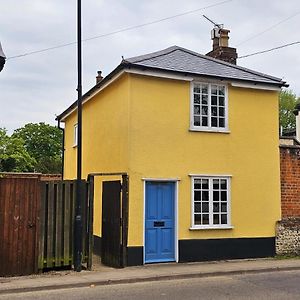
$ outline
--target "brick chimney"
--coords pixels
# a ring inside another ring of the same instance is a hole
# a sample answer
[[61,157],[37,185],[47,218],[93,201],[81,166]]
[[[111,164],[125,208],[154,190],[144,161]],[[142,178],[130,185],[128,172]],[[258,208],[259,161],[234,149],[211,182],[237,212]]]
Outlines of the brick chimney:
[[96,84],[100,82],[101,80],[102,82],[103,76],[102,75],[102,71],[97,71],[96,82]]
[[212,51],[208,52],[206,55],[211,57],[225,61],[234,64],[236,64],[237,55],[236,48],[228,47],[229,34],[230,30],[226,29],[225,29],[220,25],[216,25],[212,31],[211,32],[211,38],[213,41],[213,47]]

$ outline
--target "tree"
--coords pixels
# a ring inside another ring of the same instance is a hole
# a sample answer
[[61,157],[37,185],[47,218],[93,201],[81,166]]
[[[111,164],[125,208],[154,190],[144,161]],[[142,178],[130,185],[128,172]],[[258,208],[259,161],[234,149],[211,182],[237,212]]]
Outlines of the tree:
[[295,124],[295,116],[293,112],[297,103],[299,103],[300,99],[300,98],[297,99],[296,95],[290,90],[284,90],[286,91],[281,91],[279,97],[279,123],[283,130],[287,130],[294,129],[296,125]]
[[32,157],[36,160],[35,171],[43,173],[61,173],[62,159],[62,131],[58,128],[42,122],[40,123],[30,123],[25,125],[25,126],[15,130],[12,136],[14,138],[19,138],[24,140],[24,144],[25,148],[30,155]]
[[26,150],[24,146],[24,142],[21,138],[13,137],[9,137],[6,130],[0,127],[0,172],[33,172],[36,164],[36,160],[30,156],[30,155]]

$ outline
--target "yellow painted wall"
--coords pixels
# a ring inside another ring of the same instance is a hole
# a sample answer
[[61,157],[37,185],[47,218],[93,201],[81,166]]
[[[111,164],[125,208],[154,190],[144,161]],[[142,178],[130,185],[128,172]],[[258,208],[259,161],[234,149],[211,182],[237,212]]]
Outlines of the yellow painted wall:
[[[86,102],[83,106],[82,151],[83,155],[82,162],[82,172],[85,179],[89,173],[98,172],[126,172],[128,169],[128,116],[129,83],[128,76],[124,75],[99,93],[91,100]],[[76,162],[77,148],[73,147],[74,135],[74,126],[77,122],[77,114],[75,112],[66,119],[65,128],[65,170],[64,179],[72,179],[76,178]],[[117,178],[113,177],[105,178],[96,177],[95,181],[94,226],[94,234],[100,236],[101,228],[101,182],[106,179],[112,180]]]
[[[190,100],[190,82],[144,77],[132,74],[131,79],[130,168],[130,192],[129,245],[139,246],[143,244],[143,177],[154,178],[180,178],[178,201],[179,239],[229,238],[250,237],[270,237],[275,236],[275,223],[280,217],[280,192],[278,136],[278,97],[277,92],[229,87],[229,133],[189,132]],[[203,174],[232,175],[231,188],[231,208],[233,229],[227,230],[189,230],[191,223],[191,180],[188,174]]]
[[[189,132],[190,100],[190,83],[181,81],[134,75],[124,75],[97,95],[83,106],[83,170],[84,176],[91,172],[113,172],[124,171],[129,173],[130,180],[129,195],[129,229],[128,246],[143,246],[143,178],[180,178],[178,196],[178,218],[179,222],[178,239],[191,239],[255,237],[275,237],[275,222],[280,219],[280,191],[278,133],[278,92],[229,87],[229,133]],[[232,175],[231,188],[231,211],[233,230],[189,230],[191,223],[191,180],[188,174]],[[76,115],[74,114],[67,118],[66,127],[65,178],[75,178],[76,148],[72,148],[73,138],[73,126],[76,122]],[[95,192],[95,216],[94,231],[97,236],[101,234],[101,193],[100,180],[98,179]]]

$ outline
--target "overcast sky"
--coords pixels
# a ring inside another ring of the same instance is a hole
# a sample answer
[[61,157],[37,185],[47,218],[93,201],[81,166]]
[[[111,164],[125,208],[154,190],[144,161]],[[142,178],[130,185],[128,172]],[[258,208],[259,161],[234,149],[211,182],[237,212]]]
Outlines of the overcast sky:
[[[147,26],[92,40],[83,43],[83,92],[94,86],[97,70],[102,70],[105,76],[120,63],[122,55],[126,58],[159,50],[176,45],[204,54],[211,50],[210,32],[212,25],[202,17],[202,13],[219,23],[223,23],[225,28],[230,29],[230,46],[236,47],[240,56],[300,40],[300,0],[233,0],[216,6]],[[59,114],[76,99],[77,73],[76,44],[66,47],[17,58],[8,59],[4,68],[0,75],[0,127],[8,128],[9,132],[30,122],[44,122],[56,125],[55,115]],[[10,0],[1,2],[0,23],[0,40],[6,56],[10,57],[62,44],[76,41],[76,0]],[[82,0],[82,38],[85,39],[136,25],[142,24],[222,2],[222,0],[108,0]],[[300,97],[300,44],[279,50],[238,60],[239,65],[282,78],[290,84],[290,88]],[[272,27],[282,21],[282,24]]]

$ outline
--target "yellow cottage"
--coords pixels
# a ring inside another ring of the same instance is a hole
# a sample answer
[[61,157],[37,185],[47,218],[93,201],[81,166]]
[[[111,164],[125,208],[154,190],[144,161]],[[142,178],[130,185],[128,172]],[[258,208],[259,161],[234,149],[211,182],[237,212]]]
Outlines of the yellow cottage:
[[[90,173],[108,173],[125,172],[129,177],[128,238],[126,242],[126,266],[171,261],[177,262],[274,256],[275,252],[275,223],[281,218],[278,135],[278,93],[281,87],[287,85],[281,79],[247,69],[236,65],[236,49],[228,47],[228,29],[214,30],[212,51],[205,56],[180,47],[174,46],[164,50],[124,60],[103,80],[100,76],[97,84],[83,96],[83,174],[85,179]],[[76,102],[58,117],[59,121],[65,123],[64,179],[76,178]],[[95,252],[108,248],[103,244],[102,193],[102,183],[117,179],[117,177],[108,177],[96,177],[95,189],[94,230]]]

